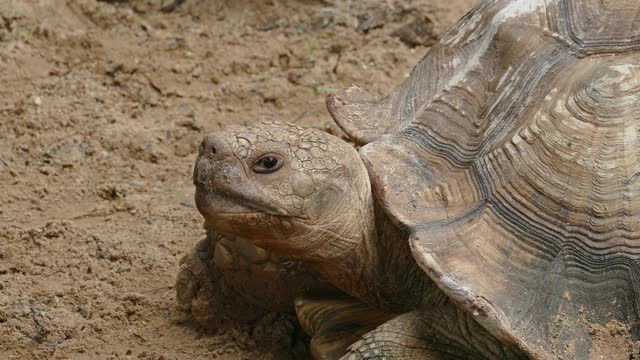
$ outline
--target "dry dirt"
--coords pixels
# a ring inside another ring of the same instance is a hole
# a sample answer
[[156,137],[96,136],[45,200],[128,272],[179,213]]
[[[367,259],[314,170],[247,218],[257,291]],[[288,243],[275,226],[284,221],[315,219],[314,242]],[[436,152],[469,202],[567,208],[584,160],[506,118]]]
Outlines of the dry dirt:
[[[403,80],[435,39],[469,8],[476,0],[353,1],[323,0],[189,0],[171,13],[160,12],[161,0],[0,0],[0,261],[0,359],[213,359],[279,359],[304,356],[304,349],[283,350],[297,331],[294,321],[269,316],[251,328],[230,329],[211,334],[199,329],[175,305],[174,283],[180,258],[204,235],[199,215],[192,205],[191,171],[202,134],[234,124],[247,124],[263,119],[276,119],[338,132],[324,108],[325,94],[354,83],[381,96]],[[261,345],[267,341],[285,343],[281,350]]]
[[590,355],[590,360],[623,359],[636,360],[640,359],[640,342],[634,342],[628,326],[614,320],[604,325],[591,325],[590,330],[593,341],[593,348]]

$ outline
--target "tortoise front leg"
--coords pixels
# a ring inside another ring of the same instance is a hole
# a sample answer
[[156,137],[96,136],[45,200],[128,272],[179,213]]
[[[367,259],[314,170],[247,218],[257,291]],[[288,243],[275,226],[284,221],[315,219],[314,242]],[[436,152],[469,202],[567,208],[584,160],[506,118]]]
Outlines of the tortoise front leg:
[[362,360],[366,359],[409,360],[415,359],[434,360],[446,360],[527,359],[514,349],[503,344],[470,317],[451,304],[447,304],[412,311],[401,315],[387,322],[366,334],[358,341],[351,345],[346,355],[340,360]]
[[223,236],[212,230],[208,230],[207,237],[199,242],[194,249],[182,259],[176,282],[176,293],[178,302],[181,308],[192,316],[197,323],[209,330],[214,330],[232,324],[249,324],[262,318],[269,312],[294,313],[293,305],[295,296],[312,291],[326,291],[334,287],[322,280],[299,263],[282,261],[271,254],[242,239],[234,239]]
[[[179,306],[187,313],[201,326],[210,331],[215,331],[230,322],[247,323],[254,321],[264,316],[268,311],[269,304],[260,305],[241,294],[236,294],[238,289],[234,289],[236,282],[234,271],[224,269],[228,264],[220,263],[221,258],[231,254],[220,254],[227,250],[221,248],[222,244],[230,242],[225,237],[209,236],[200,241],[192,250],[181,259],[179,272],[176,281],[176,296]],[[214,260],[218,249],[218,264]],[[252,288],[244,291],[252,292]]]
[[356,299],[340,293],[335,293],[316,296],[298,297],[295,302],[296,315],[303,329],[311,337],[310,350],[315,360],[337,360],[344,354],[349,346],[368,332],[397,315],[377,310]]

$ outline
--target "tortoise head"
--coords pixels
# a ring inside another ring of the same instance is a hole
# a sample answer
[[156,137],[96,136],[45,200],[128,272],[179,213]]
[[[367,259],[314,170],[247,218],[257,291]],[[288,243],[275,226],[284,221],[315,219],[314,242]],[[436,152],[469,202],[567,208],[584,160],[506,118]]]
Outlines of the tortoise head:
[[321,261],[338,257],[371,230],[373,222],[373,208],[368,174],[357,151],[349,144],[334,136],[317,130],[276,122],[264,122],[253,126],[208,134],[202,141],[192,178],[196,187],[196,205],[208,226],[229,235],[242,237],[285,258],[310,261]]

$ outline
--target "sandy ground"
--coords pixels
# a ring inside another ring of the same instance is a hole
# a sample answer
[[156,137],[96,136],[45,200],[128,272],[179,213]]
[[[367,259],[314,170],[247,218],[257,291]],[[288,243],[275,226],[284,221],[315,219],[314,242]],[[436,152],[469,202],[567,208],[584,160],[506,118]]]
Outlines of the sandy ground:
[[400,0],[396,1],[280,0],[189,0],[172,13],[159,12],[160,0],[0,0],[0,245],[0,359],[212,359],[265,359],[304,358],[304,349],[277,351],[261,345],[284,333],[284,344],[295,344],[296,324],[287,319],[268,317],[254,326],[210,333],[198,328],[175,304],[174,284],[180,258],[204,235],[199,214],[192,206],[191,172],[200,139],[205,133],[234,124],[247,124],[263,119],[274,119],[307,125],[338,133],[324,107],[325,94],[354,83],[380,96],[403,80],[431,43],[471,6],[476,0]]

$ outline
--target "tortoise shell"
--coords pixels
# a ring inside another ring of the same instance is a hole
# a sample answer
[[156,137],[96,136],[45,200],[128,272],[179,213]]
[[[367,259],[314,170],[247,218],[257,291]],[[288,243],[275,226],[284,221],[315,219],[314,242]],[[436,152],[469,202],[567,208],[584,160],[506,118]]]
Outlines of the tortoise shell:
[[416,261],[447,295],[502,341],[514,344],[535,358],[587,358],[595,345],[593,326],[619,324],[631,340],[638,340],[640,319],[640,96],[640,4],[635,0],[497,0],[481,2],[434,46],[395,92],[378,102],[355,86],[326,100],[332,116],[347,133],[365,146],[360,151],[371,175],[374,194],[394,222],[411,231],[410,243]]

